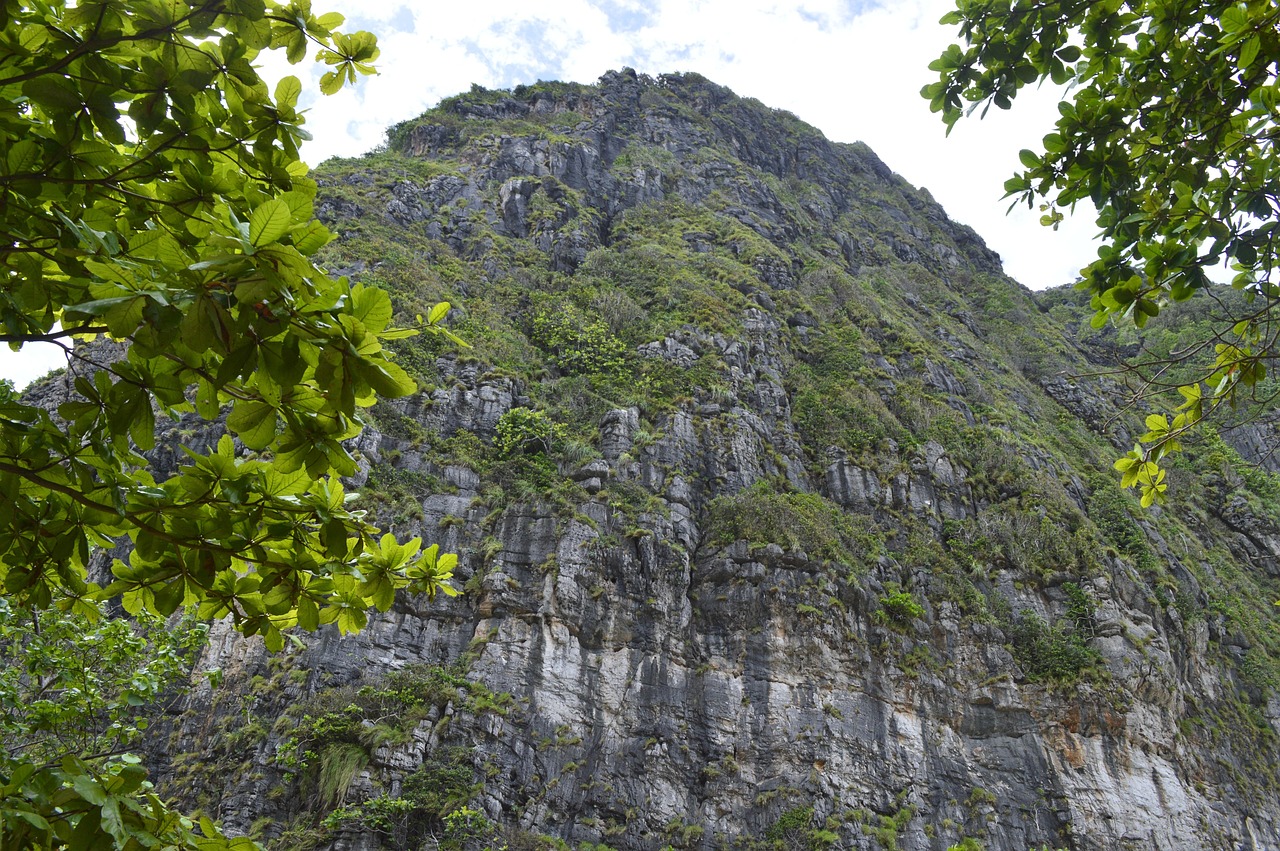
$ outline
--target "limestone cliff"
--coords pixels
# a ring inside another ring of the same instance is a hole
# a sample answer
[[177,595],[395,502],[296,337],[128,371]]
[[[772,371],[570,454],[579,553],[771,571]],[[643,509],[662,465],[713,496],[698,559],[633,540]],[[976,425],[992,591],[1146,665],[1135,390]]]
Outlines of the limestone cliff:
[[[390,288],[403,323],[438,298],[455,304],[454,328],[474,350],[410,339],[399,356],[423,383],[417,396],[375,408],[361,442],[364,496],[386,525],[460,554],[456,599],[403,599],[356,638],[323,631],[276,658],[251,641],[220,633],[201,666],[223,668],[222,687],[194,686],[185,713],[158,724],[154,757],[161,786],[235,829],[293,848],[463,847],[760,848],[1280,848],[1279,638],[1271,600],[1280,599],[1280,486],[1219,439],[1190,450],[1178,468],[1167,508],[1144,511],[1115,487],[1109,461],[1131,439],[1118,382],[1095,376],[1116,348],[1080,337],[1078,306],[1067,293],[1040,300],[1002,274],[997,255],[861,145],[832,144],[805,123],[689,74],[647,79],[624,69],[591,86],[554,83],[462,95],[391,131],[386,150],[321,167],[321,214],[342,236],[327,260],[336,271]],[[494,448],[502,422],[526,439]],[[1267,442],[1255,434],[1241,451],[1258,458]]]

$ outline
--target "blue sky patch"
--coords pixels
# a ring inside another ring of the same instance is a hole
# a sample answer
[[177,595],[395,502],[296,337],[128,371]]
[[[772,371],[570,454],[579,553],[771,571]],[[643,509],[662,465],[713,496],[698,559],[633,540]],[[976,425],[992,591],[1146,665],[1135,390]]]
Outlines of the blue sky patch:
[[408,6],[402,6],[397,9],[395,15],[388,21],[388,28],[392,31],[406,33],[414,33],[416,30],[415,18],[413,13]]
[[608,20],[610,30],[615,33],[624,33],[635,32],[649,25],[651,18],[642,5],[636,8],[620,0],[598,0],[595,4],[597,8],[604,12]]

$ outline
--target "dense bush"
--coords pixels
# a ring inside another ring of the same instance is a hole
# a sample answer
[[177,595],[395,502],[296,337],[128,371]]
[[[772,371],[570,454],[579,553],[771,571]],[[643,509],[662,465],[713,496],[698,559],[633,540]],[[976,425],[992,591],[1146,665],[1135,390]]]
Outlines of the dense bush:
[[585,374],[610,374],[618,372],[626,366],[626,345],[599,319],[589,319],[578,309],[569,303],[536,311],[532,320],[531,341],[548,354],[549,359],[563,372],[570,375]]
[[916,620],[922,618],[926,612],[914,595],[891,583],[886,588],[886,593],[881,599],[879,608],[873,616],[878,623],[900,629],[908,627]]
[[[442,747],[430,754],[421,766],[404,780],[400,796],[379,795],[362,802],[337,808],[321,821],[326,830],[354,829],[379,833],[394,847],[417,847],[428,837],[443,833],[461,843],[469,836],[458,835],[457,827],[471,828],[480,826],[470,816],[476,812],[465,806],[483,786],[475,781],[470,749],[456,747]],[[456,813],[463,813],[460,825]]]
[[1122,554],[1132,560],[1135,566],[1147,573],[1158,569],[1159,563],[1149,544],[1146,536],[1130,513],[1129,508],[1131,502],[1109,477],[1099,474],[1090,477],[1089,484],[1093,491],[1088,503],[1088,516],[1096,525],[1102,536]]
[[293,723],[278,748],[276,761],[313,793],[317,804],[340,802],[351,774],[368,761],[373,751],[382,745],[406,742],[415,726],[427,716],[433,707],[441,708],[451,703],[475,712],[500,709],[509,696],[492,694],[484,687],[465,678],[459,670],[432,666],[412,665],[365,685],[324,689],[302,704],[297,705],[281,723]]
[[565,440],[564,427],[550,419],[545,412],[520,407],[511,409],[502,415],[497,423],[494,444],[500,456],[506,458],[529,453],[551,453]]
[[788,550],[802,550],[812,557],[852,565],[862,561],[862,556],[875,553],[879,540],[833,503],[817,494],[776,491],[768,482],[762,481],[737,494],[718,497],[711,502],[709,527],[711,540],[715,545],[724,545],[743,539],[752,544],[776,544]]
[[1024,612],[1015,618],[1006,630],[1013,653],[1028,680],[1064,684],[1075,683],[1088,675],[1090,669],[1101,661],[1100,655],[1087,644],[1084,638],[1071,627],[1058,623],[1051,625],[1034,613]]
[[496,694],[466,677],[461,669],[412,664],[365,684],[323,689],[292,709],[276,727],[286,731],[277,750],[276,764],[285,769],[285,781],[305,803],[305,809],[277,843],[277,847],[310,848],[332,837],[333,831],[345,829],[366,830],[382,834],[389,847],[419,847],[429,836],[451,837],[449,817],[465,808],[483,786],[476,778],[472,748],[440,746],[429,751],[420,766],[405,778],[396,797],[383,792],[359,801],[346,800],[355,774],[375,760],[380,748],[408,745],[420,723],[447,706],[472,713],[491,712],[506,714],[511,695]]

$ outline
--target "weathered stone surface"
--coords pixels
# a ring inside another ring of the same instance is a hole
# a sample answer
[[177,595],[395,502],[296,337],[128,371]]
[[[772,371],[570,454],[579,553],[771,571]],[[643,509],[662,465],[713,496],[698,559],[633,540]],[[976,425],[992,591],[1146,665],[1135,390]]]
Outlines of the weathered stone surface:
[[[1258,650],[1238,628],[1206,611],[1211,569],[1200,550],[1124,513],[1087,517],[1096,469],[1069,466],[1056,451],[1065,431],[1036,432],[1037,445],[1017,441],[997,414],[1025,425],[1074,418],[1099,431],[1117,411],[1105,385],[987,364],[995,352],[965,287],[981,275],[999,275],[999,257],[860,145],[835,145],[712,84],[680,76],[654,81],[624,70],[563,96],[511,96],[457,107],[468,132],[428,122],[407,130],[406,154],[466,163],[467,173],[397,184],[383,201],[386,217],[502,274],[510,271],[474,243],[481,217],[502,237],[546,253],[566,275],[610,239],[610,222],[643,204],[674,197],[746,226],[769,250],[745,241],[732,251],[749,270],[732,284],[740,309],[709,330],[687,325],[640,338],[639,353],[683,370],[717,358],[720,380],[652,411],[623,400],[585,426],[592,444],[558,462],[566,483],[556,503],[494,485],[487,472],[434,458],[429,443],[394,436],[392,414],[437,437],[468,431],[487,441],[503,413],[538,394],[473,358],[439,357],[434,391],[386,403],[357,447],[368,463],[431,483],[394,521],[396,533],[422,534],[459,554],[457,599],[400,598],[356,637],[321,629],[290,660],[301,679],[245,708],[199,687],[188,696],[186,718],[169,720],[175,751],[210,750],[217,726],[257,712],[269,719],[326,686],[365,683],[412,663],[468,663],[468,678],[515,699],[509,713],[471,715],[455,703],[432,712],[405,741],[380,747],[350,787],[348,802],[397,791],[402,780],[444,743],[469,745],[484,788],[471,803],[502,826],[639,851],[675,843],[707,849],[765,837],[785,811],[812,806],[819,826],[832,816],[833,848],[879,849],[880,820],[905,811],[897,847],[942,850],[969,835],[993,851],[1230,848],[1280,849],[1276,777],[1240,779],[1231,731],[1205,732],[1214,710],[1248,698],[1233,661]],[[809,444],[794,387],[840,311],[860,317],[869,350],[850,352],[846,367],[898,425],[853,450]],[[235,833],[267,815],[282,825],[305,804],[289,798],[272,754],[284,733],[271,729],[228,776],[205,778],[194,792]],[[1070,687],[1048,686],[1013,645],[1012,616],[1029,614],[1066,629],[1073,602],[1069,582],[1096,604],[1075,629],[1100,671]],[[774,539],[719,540],[712,507],[763,486],[818,515],[832,509],[854,529],[850,542],[804,539],[805,513]],[[1202,537],[1230,548],[1242,569],[1277,572],[1280,530],[1242,497],[1188,520]],[[272,665],[257,643],[218,630],[200,667],[220,666],[242,692]],[[881,278],[858,279],[864,267],[908,276],[923,265],[957,280],[948,296],[921,284],[875,301],[892,287]],[[805,303],[806,264],[825,255],[848,281]],[[485,121],[563,117],[553,138],[509,134]],[[725,249],[701,224],[671,239],[700,260]],[[980,423],[993,435],[988,453],[964,456],[955,431]],[[1280,733],[1280,702],[1253,695],[1258,723]],[[374,851],[375,833],[338,833],[328,847]],[[923,613],[895,621],[886,601],[906,592]],[[1090,530],[1105,521],[1132,530],[1124,548]],[[1158,580],[1138,567],[1144,552],[1168,567]],[[803,254],[792,249],[804,226],[822,233]],[[598,227],[564,212],[570,202],[593,210]],[[1001,281],[1013,305],[1031,302],[1012,282]],[[624,167],[618,157],[631,146],[649,152]],[[320,209],[337,218],[357,213],[336,202]],[[1274,734],[1249,743],[1274,756]],[[561,206],[541,219],[530,210],[546,201]],[[1096,562],[1088,574],[1080,566],[1085,543]],[[910,319],[880,314],[889,299]]]

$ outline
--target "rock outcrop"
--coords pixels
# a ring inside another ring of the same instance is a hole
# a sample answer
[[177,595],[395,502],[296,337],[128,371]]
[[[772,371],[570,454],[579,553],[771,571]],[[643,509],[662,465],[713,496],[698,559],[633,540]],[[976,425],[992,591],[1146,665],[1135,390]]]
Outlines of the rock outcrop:
[[[1125,421],[1112,386],[1089,375],[1088,349],[1000,270],[998,256],[861,145],[834,144],[800,121],[689,74],[649,79],[624,69],[591,86],[548,84],[460,96],[392,131],[390,151],[322,167],[320,213],[341,233],[330,264],[391,288],[405,322],[421,304],[448,297],[471,352],[410,340],[400,358],[424,383],[420,394],[378,407],[358,447],[368,463],[360,484],[384,525],[459,553],[455,599],[403,598],[355,637],[322,630],[276,658],[233,634],[218,633],[200,666],[224,670],[223,687],[193,689],[181,715],[158,721],[155,766],[162,788],[221,818],[225,827],[295,847],[416,847],[432,836],[448,847],[531,847],[547,838],[626,849],[677,847],[909,848],[1280,849],[1276,599],[1280,532],[1272,499],[1205,460],[1188,460],[1166,508],[1144,513],[1114,486],[1108,466]],[[503,414],[522,407],[545,411],[568,435],[550,451],[501,456],[490,443]]]

